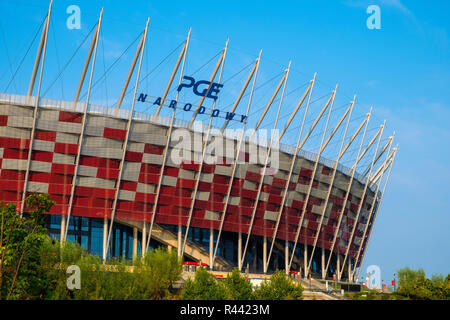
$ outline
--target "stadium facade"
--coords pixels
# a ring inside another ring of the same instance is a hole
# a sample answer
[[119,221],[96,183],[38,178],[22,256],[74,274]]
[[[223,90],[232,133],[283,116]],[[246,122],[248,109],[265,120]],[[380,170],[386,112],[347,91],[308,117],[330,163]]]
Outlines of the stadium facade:
[[[90,251],[103,257],[134,257],[151,248],[162,245],[178,251],[185,261],[195,261],[224,271],[236,266],[251,272],[269,272],[278,269],[326,278],[335,276],[352,280],[358,277],[396,153],[392,135],[381,145],[384,124],[363,144],[371,112],[363,119],[355,132],[349,132],[345,140],[354,100],[348,106],[337,123],[329,124],[332,132],[323,138],[318,153],[310,153],[302,148],[318,122],[333,103],[336,89],[331,95],[318,116],[309,128],[303,123],[305,135],[300,135],[296,146],[274,145],[283,136],[299,108],[308,106],[315,75],[276,140],[272,138],[264,145],[243,134],[235,136],[227,135],[225,130],[245,92],[251,92],[246,114],[238,117],[244,130],[260,60],[258,56],[231,110],[219,110],[226,114],[223,127],[217,129],[231,149],[223,150],[224,157],[214,163],[205,162],[206,145],[213,135],[211,121],[216,114],[214,94],[220,92],[220,77],[227,50],[227,45],[222,51],[209,81],[204,81],[205,91],[197,90],[201,102],[189,106],[178,104],[178,91],[198,84],[182,76],[190,35],[183,45],[164,92],[150,101],[157,108],[154,114],[134,112],[135,101],[148,99],[145,94],[138,92],[138,83],[147,34],[148,20],[116,107],[110,108],[89,104],[89,96],[102,16],[98,20],[74,100],[70,101],[52,100],[39,96],[51,10],[50,8],[43,29],[27,95],[0,94],[0,201],[16,204],[19,214],[26,213],[25,196],[32,193],[48,193],[56,203],[46,217],[47,227],[51,236],[58,239],[77,241]],[[172,133],[181,128],[194,140],[197,133],[203,136],[200,150],[192,150],[193,161],[174,162],[173,150],[176,146]],[[335,161],[322,158],[322,152],[341,125],[346,128],[339,153]],[[260,116],[256,130],[277,96],[282,98],[289,72],[287,68]],[[137,74],[132,106],[122,110],[121,105],[136,66]],[[196,115],[206,112],[200,108],[205,99],[213,99],[209,122],[195,126]],[[338,162],[352,144],[360,149],[351,168],[345,167]],[[372,147],[377,147],[365,171],[357,174],[356,167]],[[255,144],[265,150],[264,161],[254,163],[250,161]],[[91,70],[86,101],[78,101],[90,64]],[[191,121],[175,119],[175,109],[193,113]],[[169,100],[168,93],[179,73],[177,96]],[[277,170],[270,170],[269,157],[277,152]],[[173,108],[172,117],[160,115],[161,108]],[[32,95],[40,66],[37,95]],[[361,144],[354,142],[362,135]]]

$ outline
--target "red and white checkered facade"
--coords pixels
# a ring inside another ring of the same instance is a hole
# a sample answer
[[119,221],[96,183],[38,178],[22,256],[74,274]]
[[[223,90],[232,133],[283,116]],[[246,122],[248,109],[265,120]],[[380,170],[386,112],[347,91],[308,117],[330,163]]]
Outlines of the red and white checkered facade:
[[[49,214],[67,215],[72,205],[72,216],[110,218],[116,190],[118,197],[115,219],[137,221],[150,221],[154,203],[168,130],[167,126],[149,121],[133,119],[127,145],[121,181],[117,182],[126,136],[127,119],[96,112],[88,112],[86,121],[75,185],[73,201],[69,203],[81,130],[83,114],[54,106],[38,107],[37,119],[33,118],[33,107],[13,102],[0,101],[0,200],[20,206],[25,183],[28,153],[31,140],[33,145],[26,193],[48,193],[56,203]],[[154,223],[186,226],[199,167],[199,163],[177,165],[172,162],[169,150],[161,186],[159,201]],[[192,227],[219,229],[221,216],[223,210],[234,159],[227,159],[228,164],[203,165],[191,222]],[[244,163],[237,167],[223,228],[226,231],[247,233],[260,179],[260,165]],[[251,234],[272,237],[282,199],[282,191],[289,173],[291,154],[280,152],[280,168],[275,175],[264,177],[262,191]],[[299,156],[289,186],[286,204],[282,213],[276,238],[294,241],[314,165],[313,161]],[[313,244],[325,203],[332,170],[324,164],[319,164],[307,206],[299,239],[300,243]],[[350,177],[338,170],[333,186],[317,246],[330,250]],[[355,178],[346,204],[334,252],[345,253],[364,188],[363,184]],[[372,210],[374,192],[368,189],[349,252],[350,259],[356,257],[368,218]],[[35,120],[35,134],[30,137]],[[241,157],[249,157],[244,152]]]

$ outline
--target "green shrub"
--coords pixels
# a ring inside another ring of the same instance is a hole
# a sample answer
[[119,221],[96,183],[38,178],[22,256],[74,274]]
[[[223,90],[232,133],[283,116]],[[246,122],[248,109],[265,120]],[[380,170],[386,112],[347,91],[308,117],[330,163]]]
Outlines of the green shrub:
[[186,300],[221,300],[232,299],[228,291],[226,286],[221,282],[217,281],[208,271],[203,268],[199,268],[196,272],[193,280],[189,278],[185,281],[184,287],[181,294],[181,299]]
[[256,299],[263,300],[302,300],[303,287],[299,283],[295,283],[291,278],[287,277],[283,271],[278,270],[271,276],[270,281],[263,281],[258,289],[254,292]]
[[251,300],[253,297],[253,291],[251,282],[245,276],[241,275],[239,269],[234,268],[231,274],[228,274],[226,280],[225,278],[224,283],[230,295],[231,299],[238,300]]
[[[131,261],[115,259],[107,260],[104,265],[99,257],[89,254],[77,243],[67,242],[61,248],[59,242],[49,240],[44,243],[41,253],[42,264],[46,266],[47,278],[52,279],[53,293],[48,299],[104,300],[118,300],[165,299],[170,298],[169,288],[181,277],[182,266],[175,252],[169,252],[164,248],[160,248],[150,251],[144,258],[135,260],[133,265]],[[77,265],[81,272],[81,289],[68,290],[66,283],[68,276],[65,271],[69,265]]]
[[426,278],[425,273],[423,269],[413,270],[407,267],[399,270],[398,271],[399,284],[397,294],[410,299],[427,300],[450,300],[450,274],[445,278],[441,275],[433,275],[431,279]]
[[39,195],[35,194],[29,196],[25,199],[26,209],[22,218],[17,212],[15,204],[4,205],[2,201],[0,204],[0,299],[37,299],[42,298],[48,294],[49,288],[49,282],[43,274],[40,265],[40,258],[39,251],[44,241],[47,237],[46,230],[43,226],[42,215],[50,210],[54,203],[46,194]]

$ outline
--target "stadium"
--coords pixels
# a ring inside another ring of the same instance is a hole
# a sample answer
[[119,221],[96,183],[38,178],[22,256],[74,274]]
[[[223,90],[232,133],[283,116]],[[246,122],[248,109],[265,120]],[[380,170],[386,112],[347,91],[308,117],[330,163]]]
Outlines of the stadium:
[[[70,101],[51,99],[40,95],[51,15],[51,4],[43,25],[27,94],[0,93],[0,201],[16,204],[19,215],[27,212],[23,199],[30,193],[48,193],[56,203],[45,217],[47,230],[54,239],[75,241],[104,259],[115,257],[133,258],[152,248],[164,246],[177,251],[187,264],[202,264],[213,270],[230,270],[234,267],[253,273],[270,273],[277,269],[324,279],[358,279],[395,156],[394,135],[384,138],[385,123],[372,133],[367,130],[372,110],[363,116],[352,131],[349,126],[356,98],[349,102],[334,119],[330,118],[337,88],[332,91],[311,121],[305,121],[317,75],[306,83],[295,105],[281,107],[291,64],[280,75],[259,112],[253,114],[252,98],[261,61],[261,54],[254,60],[228,108],[216,104],[224,86],[221,78],[229,41],[219,54],[208,80],[200,80],[183,73],[190,42],[190,30],[180,49],[170,74],[160,78],[164,89],[154,97],[138,88],[148,31],[148,21],[137,46],[115,107],[94,105],[89,101],[103,12],[92,31],[92,38],[84,65],[79,68],[80,77],[74,99]],[[291,145],[280,142],[296,119],[300,109],[305,115]],[[276,134],[262,139],[258,130],[268,114],[272,117]],[[305,145],[317,132],[320,124],[325,125],[315,153],[304,149]],[[338,149],[335,159],[324,158],[323,152],[334,138]],[[358,150],[350,166],[342,165],[341,160],[351,148]],[[137,103],[151,105],[153,112],[139,112],[134,109]],[[180,101],[179,93],[192,90],[190,100]],[[130,89],[133,97],[125,109],[124,97]],[[188,113],[190,120],[177,119],[176,112]],[[179,139],[193,141],[188,146],[184,143],[181,157]],[[241,126],[239,130],[227,130],[232,122]],[[83,88],[87,89],[86,100],[79,99]],[[246,125],[250,116],[257,123],[252,127]],[[220,141],[220,147],[211,148],[212,141]],[[221,121],[220,125],[212,125],[213,121]],[[285,110],[287,121],[282,121]],[[198,121],[200,114],[206,120]]]

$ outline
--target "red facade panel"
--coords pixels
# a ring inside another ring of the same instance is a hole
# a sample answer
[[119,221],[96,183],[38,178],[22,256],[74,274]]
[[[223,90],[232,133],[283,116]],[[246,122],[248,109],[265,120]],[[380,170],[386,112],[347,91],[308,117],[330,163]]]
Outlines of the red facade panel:
[[0,115],[0,126],[7,126],[8,118],[8,116],[6,115]]
[[78,146],[77,144],[61,143],[56,142],[54,148],[54,152],[65,154],[72,154],[76,155],[78,152]]
[[83,116],[82,114],[60,111],[59,114],[59,121],[63,122],[80,123],[82,122],[82,118]]
[[103,137],[108,138],[116,139],[121,140],[125,140],[126,136],[126,130],[122,129],[117,129],[105,127],[104,130]]

